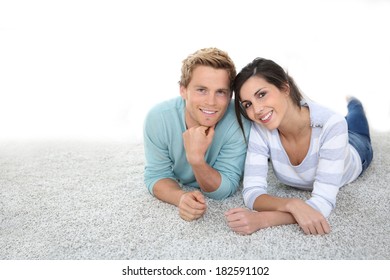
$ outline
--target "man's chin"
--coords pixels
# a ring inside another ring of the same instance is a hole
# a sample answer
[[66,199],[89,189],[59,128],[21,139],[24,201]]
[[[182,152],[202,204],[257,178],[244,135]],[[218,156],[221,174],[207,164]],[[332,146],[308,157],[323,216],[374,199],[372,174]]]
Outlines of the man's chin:
[[212,120],[206,120],[202,122],[201,125],[203,126],[210,127],[214,126],[218,123],[219,119],[218,121]]

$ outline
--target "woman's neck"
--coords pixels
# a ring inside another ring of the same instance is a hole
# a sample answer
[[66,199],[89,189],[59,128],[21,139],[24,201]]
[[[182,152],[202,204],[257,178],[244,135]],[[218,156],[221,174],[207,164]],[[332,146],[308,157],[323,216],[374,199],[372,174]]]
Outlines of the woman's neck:
[[289,139],[296,139],[300,138],[305,135],[311,131],[310,126],[310,113],[309,108],[305,106],[299,107],[293,106],[287,115],[286,113],[285,121],[279,126],[278,131],[284,138]]

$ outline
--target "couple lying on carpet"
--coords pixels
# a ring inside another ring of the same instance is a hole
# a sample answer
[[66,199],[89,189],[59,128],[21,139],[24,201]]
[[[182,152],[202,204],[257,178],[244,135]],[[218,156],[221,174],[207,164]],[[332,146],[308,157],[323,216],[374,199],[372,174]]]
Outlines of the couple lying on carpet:
[[[149,191],[157,198],[178,207],[180,218],[189,221],[200,218],[207,209],[205,197],[220,200],[235,194],[243,176],[243,197],[246,208],[229,209],[224,215],[230,228],[240,234],[250,234],[260,229],[273,226],[297,223],[306,234],[325,234],[331,232],[327,218],[335,206],[339,188],[355,180],[370,165],[373,155],[368,124],[361,102],[355,98],[348,98],[348,115],[344,117],[310,100],[304,98],[291,77],[277,64],[271,60],[257,58],[247,65],[236,75],[235,65],[226,52],[213,48],[206,48],[189,55],[182,63],[179,97],[158,104],[148,113],[144,125],[144,144],[146,161],[145,172],[145,183]],[[305,201],[297,198],[281,198],[267,194],[267,175],[270,159],[275,175],[282,183],[300,189],[311,191],[311,198]],[[182,189],[183,184],[197,189],[187,192]]]

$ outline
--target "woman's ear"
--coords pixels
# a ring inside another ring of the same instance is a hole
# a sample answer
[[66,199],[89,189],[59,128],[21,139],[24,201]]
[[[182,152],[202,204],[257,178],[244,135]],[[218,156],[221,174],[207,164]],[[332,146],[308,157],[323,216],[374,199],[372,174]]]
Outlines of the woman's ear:
[[290,87],[288,83],[287,83],[283,86],[282,91],[282,92],[288,96],[290,95]]

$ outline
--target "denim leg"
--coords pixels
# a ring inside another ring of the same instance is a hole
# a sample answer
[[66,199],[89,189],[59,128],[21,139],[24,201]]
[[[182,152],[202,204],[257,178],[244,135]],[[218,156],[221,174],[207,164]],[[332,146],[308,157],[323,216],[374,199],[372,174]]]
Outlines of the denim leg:
[[362,173],[367,169],[371,162],[373,158],[373,153],[372,146],[368,138],[359,134],[349,131],[349,142],[357,151],[358,152],[361,159],[362,167]]
[[368,123],[362,104],[359,100],[355,98],[351,98],[348,104],[348,113],[346,117],[345,117],[348,125],[349,143],[356,149],[360,156],[362,163],[362,173],[367,169],[371,162],[373,157],[373,153],[370,136]]
[[369,127],[367,119],[361,102],[357,99],[352,97],[348,103],[348,112],[346,118],[348,125],[348,130],[352,131],[359,134],[363,135],[367,137],[371,140],[370,138]]

